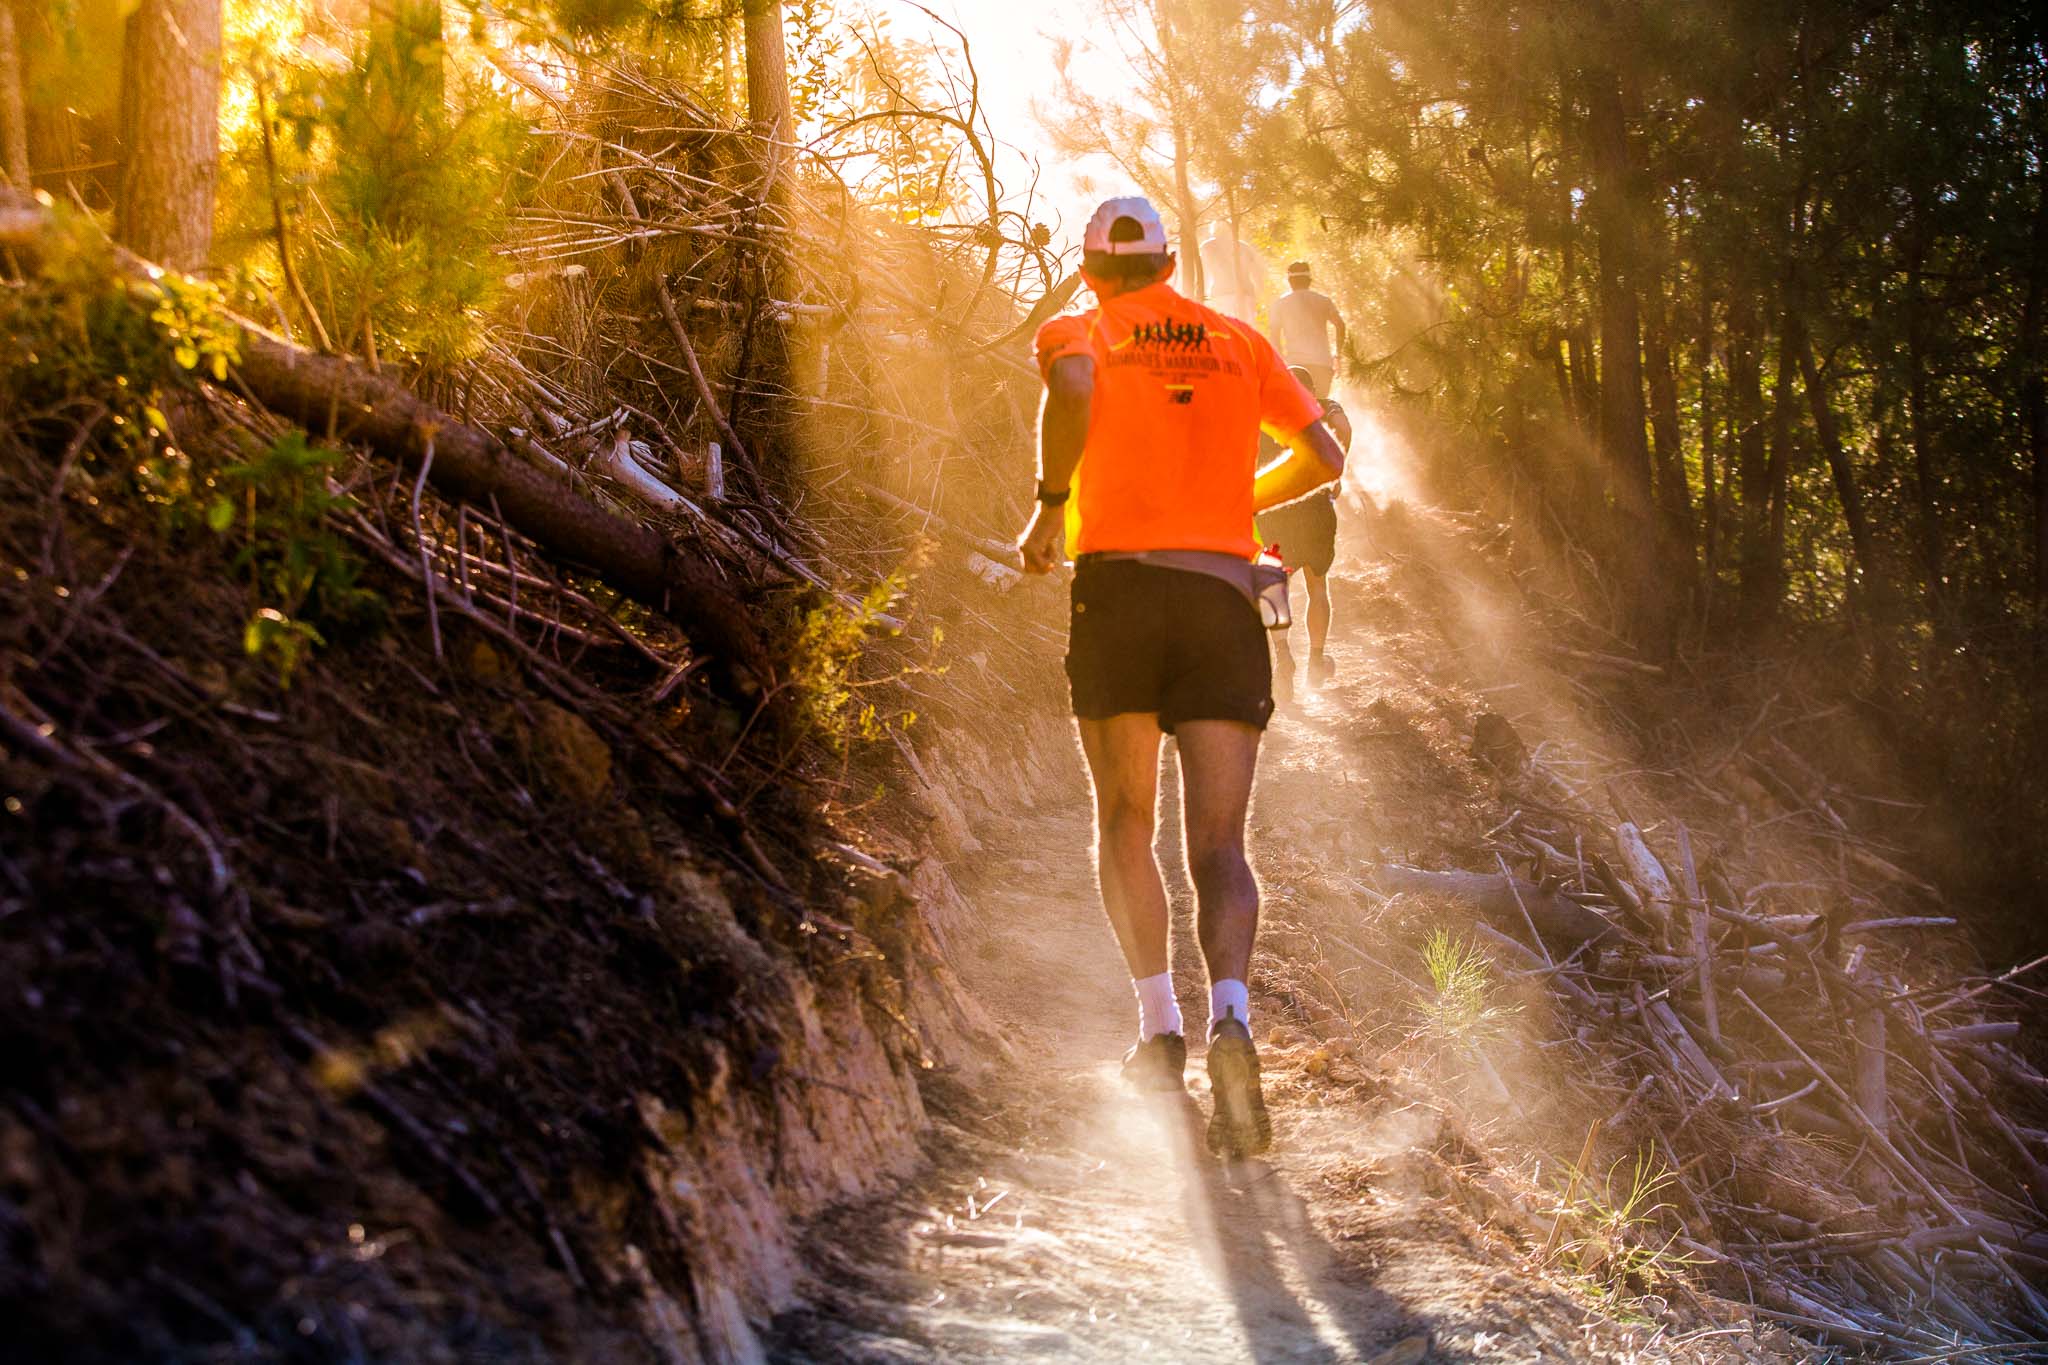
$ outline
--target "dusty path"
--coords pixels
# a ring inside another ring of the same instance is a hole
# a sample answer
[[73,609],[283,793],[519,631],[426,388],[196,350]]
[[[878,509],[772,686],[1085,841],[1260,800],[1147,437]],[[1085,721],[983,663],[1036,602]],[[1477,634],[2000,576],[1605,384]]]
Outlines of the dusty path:
[[[1514,1252],[1448,1170],[1466,1160],[1437,1111],[1386,1091],[1366,1059],[1304,1037],[1305,1007],[1287,988],[1291,945],[1308,929],[1359,937],[1354,873],[1361,860],[1454,836],[1469,786],[1381,698],[1419,685],[1390,621],[1373,622],[1369,569],[1337,586],[1349,622],[1336,646],[1340,684],[1305,696],[1274,724],[1253,813],[1254,859],[1267,892],[1267,922],[1253,990],[1278,1138],[1271,1159],[1219,1165],[1202,1148],[1208,1096],[1199,1057],[1191,1058],[1188,1100],[1147,1105],[1121,1086],[1115,1066],[1135,1027],[1131,989],[1100,911],[1088,861],[1089,809],[1077,756],[1069,794],[979,830],[985,849],[959,877],[981,926],[959,973],[1005,1030],[1014,1058],[975,1088],[940,1086],[929,1174],[891,1198],[834,1215],[811,1238],[815,1306],[779,1321],[772,1351],[785,1360],[1418,1361],[1505,1361],[1699,1358],[1699,1348],[1673,1349],[1655,1324],[1619,1322],[1515,1270]],[[1173,877],[1176,906],[1176,969],[1192,1043],[1208,1014],[1183,878]]]

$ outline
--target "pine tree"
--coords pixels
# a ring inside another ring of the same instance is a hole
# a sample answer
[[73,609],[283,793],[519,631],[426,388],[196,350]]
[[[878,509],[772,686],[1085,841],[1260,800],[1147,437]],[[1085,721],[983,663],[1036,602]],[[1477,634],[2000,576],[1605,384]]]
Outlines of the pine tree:
[[147,259],[184,270],[203,269],[211,251],[215,199],[222,26],[221,0],[142,0],[125,22],[121,95],[122,164],[115,218],[115,237]]
[[29,188],[30,170],[27,136],[23,62],[13,0],[0,0],[0,182],[22,190]]

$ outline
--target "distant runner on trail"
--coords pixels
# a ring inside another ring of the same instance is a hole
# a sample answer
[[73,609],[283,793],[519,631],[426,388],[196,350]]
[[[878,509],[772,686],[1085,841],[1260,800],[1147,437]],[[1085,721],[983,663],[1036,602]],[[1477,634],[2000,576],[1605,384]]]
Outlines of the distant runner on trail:
[[[1244,828],[1260,740],[1273,708],[1270,665],[1256,602],[1254,513],[1308,495],[1341,475],[1344,457],[1313,396],[1286,371],[1269,342],[1248,325],[1184,297],[1167,284],[1178,262],[1155,210],[1141,197],[1104,202],[1086,227],[1082,273],[1099,306],[1043,325],[1036,350],[1047,393],[1041,411],[1039,509],[1019,542],[1026,571],[1044,574],[1075,550],[1067,668],[1081,740],[1095,788],[1098,875],[1105,906],[1139,996],[1139,1040],[1123,1061],[1126,1078],[1147,1090],[1180,1091],[1187,1051],[1170,971],[1168,902],[1153,851],[1161,732],[1175,735],[1183,778],[1184,844],[1198,903],[1198,933],[1212,988],[1207,1068],[1215,1099],[1207,1145],[1224,1157],[1262,1152],[1272,1139],[1250,1030],[1247,978],[1260,896],[1245,857]],[[1258,436],[1262,425],[1285,441],[1285,454],[1260,468]]]
[[1211,306],[1228,316],[1247,322],[1254,321],[1267,292],[1268,271],[1265,260],[1250,246],[1242,241],[1228,222],[1222,222],[1215,228],[1200,250],[1206,292]]
[[[1308,684],[1320,688],[1333,680],[1335,669],[1325,652],[1333,618],[1327,580],[1336,556],[1338,486],[1334,483],[1307,497],[1259,514],[1255,525],[1262,544],[1275,547],[1288,571],[1299,570],[1308,594],[1307,629],[1309,645]],[[1295,659],[1290,646],[1291,629],[1272,633],[1276,662],[1274,688],[1277,701],[1291,701],[1294,690]],[[1334,399],[1324,399],[1324,421],[1348,456],[1354,432],[1347,414]],[[1289,372],[1306,386],[1312,377],[1306,367],[1293,366]],[[1262,451],[1277,456],[1280,448],[1262,435]]]
[[1274,302],[1270,310],[1270,333],[1283,359],[1291,366],[1301,366],[1309,372],[1309,385],[1318,398],[1328,398],[1335,375],[1337,357],[1341,355],[1347,328],[1332,299],[1311,287],[1312,271],[1307,261],[1295,261],[1286,268],[1289,291]]

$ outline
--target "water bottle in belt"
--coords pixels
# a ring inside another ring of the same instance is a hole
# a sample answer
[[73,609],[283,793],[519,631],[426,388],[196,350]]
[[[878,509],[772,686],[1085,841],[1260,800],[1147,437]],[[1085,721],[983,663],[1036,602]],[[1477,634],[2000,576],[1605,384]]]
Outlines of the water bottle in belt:
[[1291,625],[1290,589],[1288,575],[1279,554],[1278,543],[1264,546],[1252,567],[1261,619],[1268,630],[1287,630]]

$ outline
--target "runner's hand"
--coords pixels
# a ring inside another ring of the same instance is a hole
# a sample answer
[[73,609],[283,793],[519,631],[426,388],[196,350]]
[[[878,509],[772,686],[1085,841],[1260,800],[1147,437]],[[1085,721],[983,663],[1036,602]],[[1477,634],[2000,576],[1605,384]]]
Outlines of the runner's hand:
[[1064,509],[1040,505],[1019,542],[1024,571],[1028,574],[1044,574],[1049,572],[1063,559],[1065,523]]

